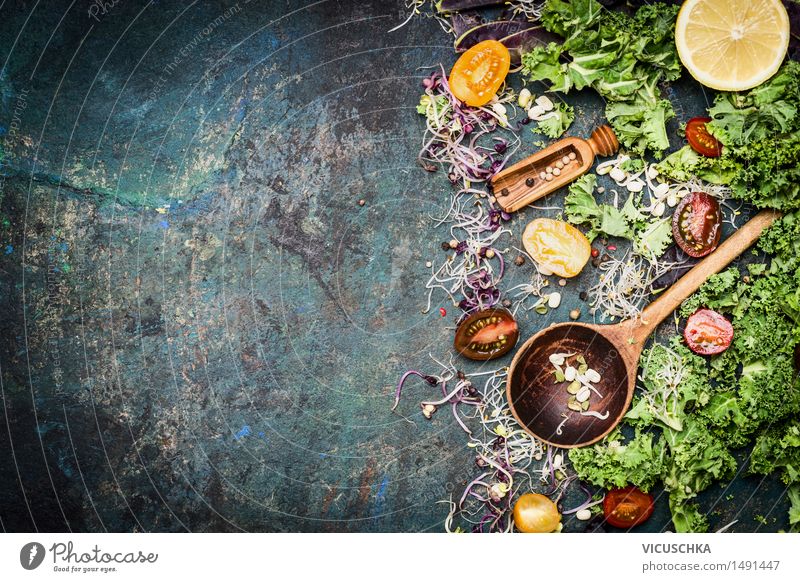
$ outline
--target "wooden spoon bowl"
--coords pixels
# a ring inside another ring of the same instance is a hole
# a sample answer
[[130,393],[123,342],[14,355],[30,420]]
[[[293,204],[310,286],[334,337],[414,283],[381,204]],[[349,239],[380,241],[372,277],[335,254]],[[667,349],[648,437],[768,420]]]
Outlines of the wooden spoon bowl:
[[[542,440],[560,447],[568,447],[580,443],[595,442],[608,432],[609,423],[618,421],[629,407],[627,378],[635,375],[635,370],[631,373],[617,346],[600,332],[587,325],[565,323],[544,329],[527,341],[517,353],[512,364],[514,373],[510,375],[507,391],[514,415],[522,426]],[[609,419],[603,420],[590,416],[582,417],[578,420],[565,422],[562,414],[569,414],[571,420],[581,415],[567,408],[568,395],[563,382],[556,383],[549,358],[552,353],[571,353],[584,355],[587,364],[601,374],[601,381],[595,385],[603,398],[592,395],[590,409],[602,414],[608,411]]]
[[[615,428],[629,408],[635,389],[639,358],[647,339],[661,321],[670,314],[710,276],[720,271],[753,244],[763,231],[781,216],[778,212],[767,210],[761,212],[720,245],[718,249],[703,259],[642,312],[640,318],[611,325],[568,323],[555,325],[540,331],[524,343],[512,360],[507,381],[507,397],[512,414],[525,430],[542,441],[563,448],[586,446],[599,441]],[[602,379],[595,385],[602,396],[592,393],[590,409],[606,417],[602,419],[569,410],[567,404],[566,382],[556,383],[549,357],[556,353],[582,354],[589,366],[600,373]]]

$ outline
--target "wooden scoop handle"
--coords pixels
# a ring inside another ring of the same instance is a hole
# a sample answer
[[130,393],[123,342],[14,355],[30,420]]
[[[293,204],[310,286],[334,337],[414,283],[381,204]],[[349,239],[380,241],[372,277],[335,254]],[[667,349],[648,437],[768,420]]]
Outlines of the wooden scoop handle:
[[643,342],[664,319],[680,306],[683,301],[698,289],[712,275],[721,271],[746,250],[757,240],[764,230],[781,217],[781,213],[773,210],[764,210],[759,213],[720,245],[715,251],[702,260],[662,294],[641,313],[641,321],[633,321],[632,335],[637,344]]

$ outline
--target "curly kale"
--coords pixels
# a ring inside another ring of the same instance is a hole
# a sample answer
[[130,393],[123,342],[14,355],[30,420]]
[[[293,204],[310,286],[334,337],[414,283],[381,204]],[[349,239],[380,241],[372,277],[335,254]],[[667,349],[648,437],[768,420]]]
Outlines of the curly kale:
[[642,6],[632,17],[620,12],[607,11],[595,0],[546,0],[540,21],[547,30],[563,36],[566,40],[562,45],[553,43],[535,48],[522,56],[523,73],[528,79],[549,82],[553,91],[567,92],[592,87],[607,101],[606,115],[623,145],[642,154],[647,150],[660,153],[669,147],[665,123],[675,115],[671,103],[661,97],[657,84],[661,82],[675,80],[680,76],[681,68],[674,42],[674,25],[678,7],[658,3]]
[[569,459],[580,478],[599,487],[608,488],[617,488],[632,484],[648,492],[660,478],[664,470],[665,452],[663,441],[652,434],[637,431],[633,439],[626,442],[621,432],[615,431],[601,443],[591,447],[570,450]]
[[777,74],[768,81],[746,93],[718,93],[714,104],[708,111],[713,120],[707,124],[708,129],[723,145],[722,156],[718,158],[707,158],[696,153],[688,145],[670,155],[659,164],[659,170],[665,175],[679,181],[695,176],[714,183],[730,185],[734,197],[753,204],[757,207],[768,207],[788,210],[800,208],[800,74],[800,63],[788,59]]

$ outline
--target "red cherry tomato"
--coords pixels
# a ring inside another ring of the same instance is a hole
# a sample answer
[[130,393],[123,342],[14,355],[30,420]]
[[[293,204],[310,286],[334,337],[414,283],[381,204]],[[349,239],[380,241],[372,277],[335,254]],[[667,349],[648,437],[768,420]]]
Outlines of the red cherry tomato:
[[603,502],[604,517],[607,522],[614,527],[627,529],[644,523],[652,514],[654,510],[654,501],[653,497],[634,486],[629,486],[624,488],[611,490],[607,493]]
[[672,228],[675,241],[685,253],[692,257],[702,257],[709,254],[715,250],[719,242],[721,234],[722,215],[719,204],[716,199],[706,193],[700,192],[693,192],[683,198],[677,207],[673,216]]
[[706,117],[695,117],[688,122],[686,128],[686,136],[692,149],[704,156],[709,157],[719,157],[721,154],[722,144],[708,132],[706,124],[713,119]]
[[702,355],[711,355],[723,352],[731,345],[734,333],[733,325],[721,314],[715,311],[707,309],[699,309],[688,318],[684,334],[684,338],[689,348],[696,353]]

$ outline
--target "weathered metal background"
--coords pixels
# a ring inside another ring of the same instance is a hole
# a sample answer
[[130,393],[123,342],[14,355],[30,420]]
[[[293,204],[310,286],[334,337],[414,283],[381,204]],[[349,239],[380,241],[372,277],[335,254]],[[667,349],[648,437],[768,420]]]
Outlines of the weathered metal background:
[[[56,6],[22,1],[3,3],[0,12],[0,128],[3,139],[0,213],[0,382],[3,412],[0,430],[0,528],[9,531],[413,531],[442,529],[446,508],[436,504],[472,479],[474,466],[462,431],[444,412],[425,422],[416,405],[423,388],[411,385],[400,409],[412,422],[390,412],[392,385],[408,367],[431,368],[430,356],[447,357],[455,309],[443,318],[435,310],[424,316],[426,260],[440,260],[447,230],[434,228],[430,216],[445,204],[450,186],[443,174],[427,175],[414,163],[423,128],[414,111],[426,67],[454,61],[450,40],[432,19],[418,18],[398,32],[387,33],[407,15],[399,1],[320,1],[78,2]],[[731,486],[713,487],[700,498],[715,527],[738,518],[737,531],[776,530],[786,525],[783,487],[774,480],[739,477]],[[523,338],[553,321],[562,321],[597,274],[592,268],[567,286],[563,305],[548,316],[526,315],[521,322]],[[700,112],[708,97],[688,80],[668,89],[681,122]],[[591,94],[569,97],[579,115],[571,135],[587,135],[602,119],[602,104]],[[668,527],[666,499],[661,497],[648,531]],[[518,236],[532,215],[556,216],[558,212],[525,210],[510,225]],[[531,266],[511,267],[505,288],[528,279]],[[525,130],[526,152],[538,137]],[[568,519],[567,529],[580,531],[585,525]],[[677,147],[677,120],[670,127]]]

